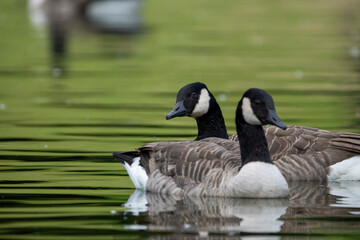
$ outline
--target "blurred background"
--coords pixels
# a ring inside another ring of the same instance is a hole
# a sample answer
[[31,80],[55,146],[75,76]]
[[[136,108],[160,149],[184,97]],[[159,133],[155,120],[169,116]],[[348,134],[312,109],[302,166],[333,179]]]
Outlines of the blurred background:
[[[279,115],[287,125],[301,125],[338,131],[360,132],[360,3],[355,0],[332,1],[237,0],[223,1],[209,0],[155,1],[132,0],[0,0],[0,146],[2,198],[10,199],[8,203],[25,204],[22,199],[41,199],[46,204],[55,204],[48,196],[69,200],[73,194],[102,197],[107,201],[124,202],[133,190],[132,185],[121,165],[112,161],[111,151],[132,150],[148,141],[193,140],[197,133],[195,120],[187,118],[179,118],[168,121],[164,119],[175,103],[177,91],[186,84],[197,81],[205,83],[217,99],[223,111],[229,133],[235,133],[235,108],[243,92],[250,87],[263,88],[273,95]],[[14,217],[9,211],[3,218]],[[104,211],[105,203],[98,211]],[[90,191],[94,188],[101,191]]]
[[[228,1],[224,4],[209,0],[172,2],[162,1],[121,0],[28,0],[5,0],[0,2],[0,18],[1,36],[0,40],[1,120],[0,127],[3,138],[29,138],[58,140],[50,145],[49,150],[74,148],[83,151],[94,149],[105,151],[134,148],[140,143],[156,140],[169,140],[192,139],[196,134],[195,122],[191,119],[180,118],[165,122],[165,116],[174,106],[177,91],[186,84],[197,81],[204,82],[217,98],[222,108],[230,133],[234,132],[234,113],[236,105],[243,92],[250,87],[264,88],[274,96],[280,116],[287,124],[302,125],[341,131],[360,131],[359,81],[360,35],[360,18],[357,13],[360,7],[353,0],[308,2],[286,1]],[[26,149],[36,150],[43,146],[26,142]],[[24,144],[11,142],[12,149],[24,149]]]

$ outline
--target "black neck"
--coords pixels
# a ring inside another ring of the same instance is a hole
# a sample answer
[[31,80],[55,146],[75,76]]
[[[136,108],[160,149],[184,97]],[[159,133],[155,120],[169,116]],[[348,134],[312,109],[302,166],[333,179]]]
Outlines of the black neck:
[[213,106],[211,111],[204,115],[198,118],[196,118],[198,130],[198,135],[196,139],[194,140],[200,140],[209,137],[216,137],[221,138],[228,139],[228,135],[226,129],[225,122],[220,108],[218,104],[214,103],[217,104]]
[[252,161],[260,161],[270,163],[272,163],[269,152],[267,142],[264,131],[261,125],[257,126],[247,124],[243,122],[239,122],[241,123],[237,123],[237,130],[240,146],[242,162],[242,166]]

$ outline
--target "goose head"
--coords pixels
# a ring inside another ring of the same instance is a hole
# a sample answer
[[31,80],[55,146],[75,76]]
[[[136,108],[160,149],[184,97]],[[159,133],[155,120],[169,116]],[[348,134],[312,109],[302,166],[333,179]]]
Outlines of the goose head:
[[198,82],[192,83],[185,86],[180,89],[177,95],[176,105],[172,110],[166,117],[167,120],[177,117],[186,116],[196,119],[208,113],[211,109],[216,101],[212,94],[208,90],[205,84]]
[[236,113],[236,123],[242,124],[255,125],[264,125],[269,124],[274,125],[280,128],[285,130],[287,127],[280,119],[276,113],[275,108],[274,101],[270,94],[263,90],[255,88],[251,88],[245,92],[243,96],[238,105]]

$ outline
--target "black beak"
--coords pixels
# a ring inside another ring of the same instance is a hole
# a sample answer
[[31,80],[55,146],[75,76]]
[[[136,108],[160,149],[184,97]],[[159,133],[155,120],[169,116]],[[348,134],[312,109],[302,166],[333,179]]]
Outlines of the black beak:
[[186,108],[184,107],[183,102],[184,101],[179,101],[179,103],[178,101],[172,110],[167,116],[166,114],[166,120],[168,120],[176,117],[183,116],[188,112]]
[[276,113],[275,110],[268,110],[268,115],[265,121],[266,123],[274,125],[284,130],[288,129],[287,128],[287,127],[281,120]]

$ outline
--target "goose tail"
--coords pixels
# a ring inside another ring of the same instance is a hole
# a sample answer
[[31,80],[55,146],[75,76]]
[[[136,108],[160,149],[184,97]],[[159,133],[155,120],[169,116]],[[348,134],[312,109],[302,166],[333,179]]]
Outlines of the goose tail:
[[328,175],[328,180],[337,182],[340,181],[360,181],[360,155],[359,155],[352,157],[341,162],[339,162],[331,166],[330,165],[329,177]]
[[133,163],[135,158],[138,157],[139,157],[139,155],[137,151],[130,151],[126,152],[113,152],[113,155],[114,159],[118,161],[124,165],[126,163],[130,165]]
[[135,151],[130,151],[132,152],[114,152],[113,155],[114,159],[118,161],[123,165],[136,188],[137,189],[146,190],[146,183],[148,179],[148,176],[143,165],[141,163],[139,153]]
[[360,179],[360,134],[352,133],[340,133],[340,136],[332,142],[332,145],[341,150],[346,151],[343,155],[349,155],[349,158],[345,159],[342,161],[337,163],[330,166],[329,176],[329,180],[334,181],[359,181]]

